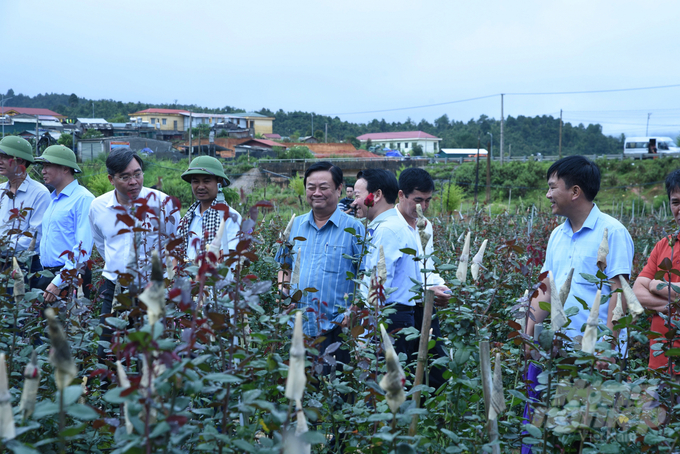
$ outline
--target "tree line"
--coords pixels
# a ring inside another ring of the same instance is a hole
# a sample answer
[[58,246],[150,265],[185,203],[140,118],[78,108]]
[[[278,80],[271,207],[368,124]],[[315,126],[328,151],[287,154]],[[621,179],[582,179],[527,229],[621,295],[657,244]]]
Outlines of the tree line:
[[[500,121],[486,115],[466,121],[451,119],[445,113],[431,123],[423,118],[417,123],[410,118],[403,122],[388,122],[384,119],[375,119],[366,123],[354,123],[334,117],[299,111],[287,112],[281,109],[275,112],[263,107],[257,113],[274,117],[273,132],[296,141],[301,136],[314,136],[324,141],[327,126],[327,142],[350,141],[360,135],[368,133],[419,130],[442,138],[441,148],[476,148],[478,143],[487,150],[492,140],[493,155],[497,156],[500,150]],[[219,108],[208,108],[190,104],[178,104],[176,100],[172,103],[155,104],[138,102],[124,102],[112,100],[92,100],[80,97],[74,93],[70,95],[49,93],[32,96],[17,94],[11,88],[5,95],[14,97],[7,106],[47,108],[71,118],[92,116],[94,103],[94,116],[104,118],[111,122],[129,122],[129,114],[149,108],[183,109],[206,113],[242,113],[246,111],[229,105]],[[540,154],[547,155],[557,155],[559,151],[560,119],[547,115],[531,117],[521,115],[516,117],[508,116],[505,121],[504,132],[504,155],[523,156]],[[610,154],[622,152],[625,136],[613,137],[604,135],[600,124],[574,125],[567,122],[562,125],[562,154]],[[314,127],[312,131],[312,114]]]

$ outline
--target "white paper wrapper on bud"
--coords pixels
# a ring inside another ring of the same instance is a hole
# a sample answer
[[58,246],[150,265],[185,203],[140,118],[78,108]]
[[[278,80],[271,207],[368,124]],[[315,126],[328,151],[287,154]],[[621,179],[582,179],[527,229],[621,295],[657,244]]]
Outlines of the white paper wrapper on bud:
[[52,308],[47,308],[45,313],[48,323],[49,338],[52,346],[49,357],[52,365],[55,371],[55,382],[58,390],[62,391],[69,386],[72,380],[76,377],[77,369],[73,359],[68,341],[65,336],[61,323],[57,320],[55,312]]
[[612,316],[612,320],[614,323],[616,322],[625,316],[622,306],[622,299],[621,294],[618,294],[616,300],[616,305],[613,311]]
[[292,273],[290,284],[293,285],[298,285],[299,283],[300,277],[301,255],[301,248],[298,248],[298,249],[294,266]]
[[422,246],[423,251],[425,250],[428,242],[431,236],[430,234],[426,232],[427,220],[424,216],[421,204],[416,204],[417,219],[416,226],[417,227]]
[[556,285],[552,271],[549,271],[550,293],[551,315],[551,329],[556,332],[562,328],[567,322],[567,318],[563,306],[556,288]]
[[470,242],[471,232],[468,232],[466,236],[465,241],[462,252],[459,259],[459,265],[456,274],[457,279],[463,284],[465,283],[467,275],[467,267],[469,259],[470,246]]
[[11,394],[9,393],[5,354],[0,354],[0,439],[11,439],[15,438],[16,434],[14,419],[11,403]]
[[28,419],[34,411],[41,376],[41,372],[38,366],[37,359],[37,354],[35,349],[32,354],[30,362],[26,366],[24,370],[24,384],[20,404],[20,413],[24,420]]
[[496,417],[506,410],[506,405],[504,397],[504,392],[502,374],[501,357],[500,353],[496,353],[492,387],[491,406],[489,413],[489,419],[492,420],[498,418]]
[[598,290],[595,297],[587,322],[581,345],[581,350],[586,353],[592,354],[594,352],[597,339],[599,320],[599,314],[601,295],[601,290]]
[[608,230],[609,229],[605,228],[603,233],[603,237],[600,245],[598,249],[597,258],[597,266],[603,273],[607,266],[607,256],[609,252],[608,234]]
[[[296,400],[296,427],[295,434],[297,438],[308,431],[308,427],[306,417],[303,410],[302,405],[300,400]],[[311,454],[311,445],[308,443],[306,443],[298,438],[300,444],[297,453],[304,454]]]
[[621,284],[621,288],[624,296],[626,300],[628,310],[632,315],[634,321],[638,317],[644,313],[644,309],[637,298],[625,277],[621,275],[618,275]]
[[378,385],[386,392],[386,400],[390,409],[393,413],[397,412],[406,399],[403,387],[405,383],[405,375],[396,353],[393,347],[390,339],[383,325],[380,326],[383,342],[387,372],[382,378]]
[[479,276],[479,272],[483,262],[483,257],[488,240],[486,238],[482,243],[482,244],[477,254],[473,257],[472,262],[471,269],[471,273],[475,282],[477,281]]
[[293,214],[284,231],[282,235],[282,240],[285,242],[289,241],[289,238],[296,215],[294,214]]
[[560,289],[559,295],[559,299],[563,307],[564,306],[568,297],[571,288],[571,284],[574,272],[574,268],[571,268],[566,280],[563,284]]
[[305,362],[305,353],[304,340],[302,326],[302,311],[297,311],[296,315],[290,351],[289,368],[285,391],[285,396],[289,399],[294,401],[298,400],[302,400],[306,385]]
[[12,277],[14,280],[14,290],[13,295],[16,300],[23,298],[25,294],[25,290],[24,275],[17,261],[16,257],[13,257],[13,266]]
[[377,277],[380,284],[383,285],[385,284],[387,276],[387,272],[385,256],[384,251],[382,243],[379,248],[379,258],[377,266]]
[[146,305],[147,309],[148,322],[152,326],[164,317],[165,313],[165,288],[163,278],[163,273],[159,255],[157,250],[152,251],[152,268],[151,281],[139,297],[140,300]]
[[[117,360],[116,364],[117,368],[118,384],[123,390],[130,388],[130,383],[121,362]],[[133,425],[130,420],[129,415],[128,409],[128,405],[126,402],[124,405],[124,413],[125,425],[127,433],[130,434],[133,432]]]
[[165,264],[167,276],[170,280],[174,280],[174,268],[172,260],[172,256],[168,254],[166,254],[165,259]]
[[32,252],[36,249],[35,248],[37,241],[37,236],[35,232],[33,232],[33,236],[27,250],[28,252]]
[[222,238],[224,234],[225,226],[225,221],[223,217],[217,232],[215,236],[208,247],[208,252],[213,253],[218,260],[221,250]]

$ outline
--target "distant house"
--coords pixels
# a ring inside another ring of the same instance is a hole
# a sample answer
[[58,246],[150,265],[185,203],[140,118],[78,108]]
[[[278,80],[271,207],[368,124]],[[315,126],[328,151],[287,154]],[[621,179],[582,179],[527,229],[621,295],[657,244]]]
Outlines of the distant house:
[[[29,115],[34,117],[37,116],[41,119],[43,119],[39,117],[51,117],[48,119],[52,120],[55,119],[60,120],[66,118],[65,116],[57,113],[49,109],[39,108],[12,107],[8,106],[4,106],[0,113],[3,115],[15,116],[16,115]],[[49,118],[45,118],[46,120]]]
[[278,134],[262,134],[262,135],[265,139],[274,140],[280,140],[282,137]]
[[406,131],[402,132],[372,133],[362,135],[356,138],[363,144],[371,140],[372,144],[381,148],[387,148],[399,150],[402,154],[408,154],[412,152],[414,146],[417,144],[421,146],[424,153],[437,153],[440,148],[439,143],[442,139],[421,131]]
[[102,118],[77,118],[76,126],[84,132],[92,129],[96,130],[102,133],[105,137],[110,137],[114,135],[114,129],[112,124]]
[[275,157],[274,147],[288,148],[291,144],[286,144],[270,141],[272,140],[260,139],[250,139],[235,146],[235,157],[246,155],[257,158],[266,157]]
[[299,137],[299,142],[306,143],[318,143],[318,140],[313,136],[302,136],[304,137]]

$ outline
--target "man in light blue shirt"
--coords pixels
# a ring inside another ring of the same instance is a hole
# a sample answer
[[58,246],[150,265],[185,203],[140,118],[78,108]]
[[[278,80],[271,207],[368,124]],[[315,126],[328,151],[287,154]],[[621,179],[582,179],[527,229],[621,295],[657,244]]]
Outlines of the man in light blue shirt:
[[[354,191],[355,199],[353,206],[357,207],[357,217],[366,217],[369,221],[368,229],[371,245],[365,259],[367,275],[371,275],[371,270],[378,265],[379,257],[379,247],[383,247],[387,271],[387,276],[384,288],[393,290],[386,298],[385,305],[393,305],[397,312],[390,315],[390,331],[400,330],[409,327],[414,327],[415,299],[417,295],[412,289],[422,281],[419,263],[415,261],[413,256],[400,251],[407,248],[418,251],[418,245],[405,220],[399,215],[394,207],[399,190],[399,186],[394,174],[384,169],[369,169],[358,173]],[[407,341],[403,335],[395,337],[395,351],[405,353],[408,357],[414,353],[417,347],[415,341]],[[367,288],[364,295],[368,295]]]
[[36,286],[44,290],[44,300],[48,303],[54,302],[62,289],[72,285],[77,287],[77,274],[82,273],[84,295],[89,299],[89,286],[92,277],[86,265],[91,253],[93,240],[88,216],[91,203],[95,197],[75,180],[75,173],[82,173],[76,162],[76,157],[72,150],[62,145],[55,145],[47,148],[37,160],[42,163],[42,174],[46,183],[53,186],[55,190],[50,195],[51,201],[43,217],[42,228],[43,237],[40,246],[40,259],[43,268],[54,273],[54,278],[42,277]]
[[[4,183],[0,184],[0,234],[6,242],[9,253],[6,258],[28,249],[34,236],[36,240],[35,250],[39,250],[41,234],[41,226],[43,215],[50,201],[49,192],[45,186],[31,178],[27,172],[30,165],[35,162],[31,145],[25,139],[15,136],[6,136],[0,142],[0,174],[9,180]],[[30,272],[41,271],[39,256],[35,255],[32,260]],[[32,208],[21,215],[16,215],[25,208]],[[7,234],[11,230],[21,233]],[[30,279],[32,284],[38,279]],[[32,236],[25,236],[24,232],[28,233]]]
[[[287,263],[291,268],[278,274],[284,294],[288,292],[287,286],[293,272],[297,274],[293,266],[300,254],[299,283],[291,285],[290,292],[313,288],[317,291],[310,291],[299,300],[297,308],[303,310],[306,320],[303,325],[304,334],[310,337],[324,336],[325,340],[317,347],[322,354],[331,343],[343,341],[339,336],[349,319],[349,305],[353,300],[356,285],[347,275],[358,276],[357,266],[361,252],[357,237],[345,230],[351,227],[359,237],[363,237],[364,227],[358,220],[342,212],[337,205],[341,194],[343,177],[342,170],[329,162],[317,162],[306,170],[304,180],[307,200],[312,210],[294,220],[289,238],[284,239],[293,245],[292,255],[283,247],[275,258],[280,263]],[[334,352],[337,360],[347,364],[350,358],[348,350],[339,349]]]

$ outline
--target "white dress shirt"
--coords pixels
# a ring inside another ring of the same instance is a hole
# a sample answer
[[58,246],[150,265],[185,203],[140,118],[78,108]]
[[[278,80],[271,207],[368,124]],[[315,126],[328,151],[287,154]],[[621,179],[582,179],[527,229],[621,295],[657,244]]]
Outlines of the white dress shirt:
[[[125,213],[129,214],[141,205],[135,204],[130,211],[122,206],[116,198],[116,191],[113,190],[97,198],[92,202],[89,213],[89,217],[94,243],[100,254],[104,257],[105,265],[102,275],[115,283],[119,273],[129,273],[127,266],[133,238],[132,229],[116,217]],[[136,226],[148,230],[141,235],[141,243],[138,247],[138,269],[142,274],[142,282],[147,283],[150,270],[151,252],[159,247],[159,233],[161,244],[160,256],[163,260],[165,246],[170,236],[175,234],[179,221],[179,210],[175,210],[172,200],[165,194],[157,190],[143,187],[138,198],[147,198],[149,207],[153,208],[154,213],[147,213],[139,220],[135,218]]]
[[[23,251],[27,250],[33,238],[18,233],[12,234],[7,239],[7,231],[17,229],[21,232],[28,231],[37,237],[34,251],[39,251],[42,218],[50,202],[50,193],[44,185],[34,180],[27,174],[13,198],[11,198],[9,181],[0,185],[0,234],[8,241],[8,245],[12,248],[16,247],[16,251]],[[32,208],[32,210],[27,210],[25,219],[18,218],[10,220],[12,209],[21,209],[24,208]]]
[[[221,249],[224,254],[228,253],[230,249],[235,250],[239,240],[239,234],[241,226],[242,218],[240,214],[235,210],[230,208],[230,215],[226,221],[221,243]],[[187,259],[194,261],[197,255],[197,249],[191,246],[196,238],[202,239],[203,230],[202,223],[203,216],[201,212],[201,206],[200,204],[195,208],[193,217],[189,229],[189,240],[187,246]]]

